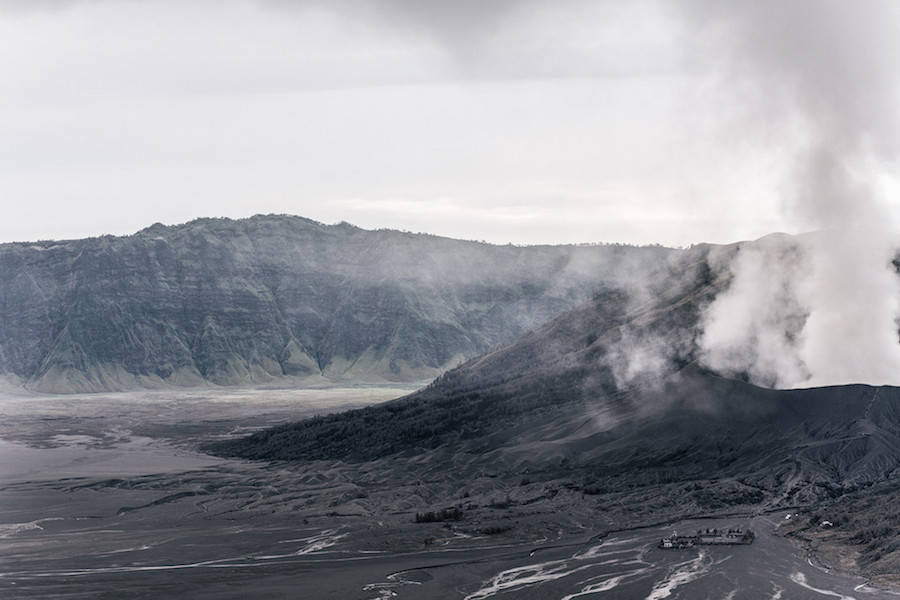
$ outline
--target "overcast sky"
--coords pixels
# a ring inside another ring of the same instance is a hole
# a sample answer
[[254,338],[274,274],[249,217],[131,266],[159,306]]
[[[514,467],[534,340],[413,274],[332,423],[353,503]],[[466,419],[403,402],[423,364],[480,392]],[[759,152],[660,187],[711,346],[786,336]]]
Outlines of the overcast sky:
[[[0,0],[0,241],[128,234],[159,221],[170,225],[202,216],[243,217],[258,213],[292,213],[327,222],[347,221],[367,228],[388,227],[503,243],[538,243],[614,241],[676,245],[754,238],[773,231],[801,231],[809,225],[786,210],[783,173],[802,134],[788,127],[769,132],[764,121],[748,129],[740,93],[730,93],[715,36],[698,35],[696,19],[689,27],[671,2],[574,0],[333,0],[329,1],[247,0],[135,1],[123,0]],[[892,165],[878,165],[879,186],[896,189]]]

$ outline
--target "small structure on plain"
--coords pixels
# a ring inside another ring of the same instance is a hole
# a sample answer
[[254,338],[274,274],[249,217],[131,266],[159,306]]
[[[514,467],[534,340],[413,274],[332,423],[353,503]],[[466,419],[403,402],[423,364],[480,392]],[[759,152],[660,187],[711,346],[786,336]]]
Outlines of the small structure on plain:
[[723,529],[713,528],[699,529],[695,535],[679,535],[675,532],[670,536],[662,538],[658,544],[658,548],[669,549],[691,548],[700,545],[744,545],[752,543],[755,536],[752,531],[739,528]]

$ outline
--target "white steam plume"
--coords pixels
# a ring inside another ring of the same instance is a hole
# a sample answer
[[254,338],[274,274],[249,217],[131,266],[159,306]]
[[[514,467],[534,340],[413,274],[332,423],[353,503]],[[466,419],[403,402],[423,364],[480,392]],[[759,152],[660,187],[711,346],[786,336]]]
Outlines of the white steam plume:
[[729,99],[740,104],[747,119],[739,132],[749,138],[763,131],[766,143],[791,150],[795,163],[790,167],[785,206],[799,227],[820,230],[791,242],[779,236],[743,246],[728,267],[733,277],[731,286],[706,310],[700,342],[702,360],[712,368],[727,372],[746,372],[755,382],[782,387],[863,382],[875,384],[900,383],[900,346],[897,333],[900,282],[892,262],[900,240],[891,223],[891,208],[878,184],[879,173],[897,157],[900,140],[896,79],[900,68],[900,5],[888,0],[870,0],[861,4],[839,0],[757,0],[751,1],[688,0],[682,4],[696,37],[713,43],[709,56],[724,56],[724,90],[736,91]]

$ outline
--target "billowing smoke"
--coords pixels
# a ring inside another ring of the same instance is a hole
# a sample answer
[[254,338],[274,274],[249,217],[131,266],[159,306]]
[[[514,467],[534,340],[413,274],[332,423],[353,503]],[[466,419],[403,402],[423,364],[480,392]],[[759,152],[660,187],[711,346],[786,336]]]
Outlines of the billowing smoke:
[[742,246],[724,268],[732,275],[730,287],[714,301],[705,314],[700,342],[702,360],[710,367],[727,373],[747,373],[754,382],[782,387],[863,382],[877,384],[900,383],[900,349],[897,332],[899,281],[892,262],[898,245],[881,179],[890,162],[897,158],[900,141],[896,80],[900,43],[900,6],[889,0],[855,3],[842,0],[766,0],[742,1],[689,0],[683,4],[692,32],[707,45],[704,61],[719,57],[720,85],[715,89],[741,113],[740,126],[728,133],[759,141],[793,158],[784,187],[785,209],[798,228],[818,231],[793,240],[776,236]]
[[704,328],[701,340],[704,361],[715,370],[726,373],[747,373],[752,380],[765,386],[786,387],[809,378],[809,373],[796,348],[799,334],[803,329],[808,315],[796,293],[793,283],[800,280],[808,270],[804,253],[788,236],[773,235],[744,246],[733,256],[724,249],[719,253],[725,256],[710,255],[714,268],[731,270],[734,277],[729,288],[718,295],[704,315]]

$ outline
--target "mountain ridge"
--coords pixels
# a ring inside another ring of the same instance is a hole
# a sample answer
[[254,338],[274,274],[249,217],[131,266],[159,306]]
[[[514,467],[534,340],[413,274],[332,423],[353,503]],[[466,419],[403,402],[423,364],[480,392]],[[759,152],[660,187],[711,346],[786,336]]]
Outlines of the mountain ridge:
[[47,392],[85,392],[174,385],[312,384],[334,382],[354,383],[428,380],[462,361],[509,342],[521,334],[647,266],[668,261],[678,251],[661,247],[597,246],[504,246],[389,230],[365,230],[346,223],[328,226],[306,218],[283,215],[259,215],[246,219],[205,218],[174,226],[155,224],[128,236],[107,236],[65,241],[16,242],[0,245],[0,372],[33,390]]

